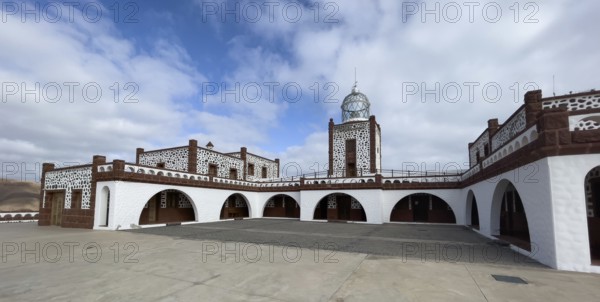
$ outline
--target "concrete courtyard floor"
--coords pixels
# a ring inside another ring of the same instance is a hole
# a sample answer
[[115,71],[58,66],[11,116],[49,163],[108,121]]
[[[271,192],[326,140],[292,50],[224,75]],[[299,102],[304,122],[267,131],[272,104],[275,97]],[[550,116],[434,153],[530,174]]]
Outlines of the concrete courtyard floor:
[[[34,223],[16,223],[0,224],[1,251],[0,276],[0,300],[8,301],[304,301],[600,301],[600,275],[557,271],[545,267],[463,227],[455,226],[392,224],[376,225],[303,222],[289,220],[254,219],[124,231],[98,231],[52,227],[39,227]],[[519,284],[496,281],[491,275],[518,276],[528,284]]]

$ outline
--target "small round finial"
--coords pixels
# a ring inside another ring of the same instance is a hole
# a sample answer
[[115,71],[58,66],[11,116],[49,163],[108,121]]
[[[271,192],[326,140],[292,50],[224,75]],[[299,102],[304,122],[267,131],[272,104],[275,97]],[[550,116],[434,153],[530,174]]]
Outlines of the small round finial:
[[355,94],[360,92],[357,86],[358,85],[358,81],[355,81],[354,85],[352,89],[352,93],[354,93]]

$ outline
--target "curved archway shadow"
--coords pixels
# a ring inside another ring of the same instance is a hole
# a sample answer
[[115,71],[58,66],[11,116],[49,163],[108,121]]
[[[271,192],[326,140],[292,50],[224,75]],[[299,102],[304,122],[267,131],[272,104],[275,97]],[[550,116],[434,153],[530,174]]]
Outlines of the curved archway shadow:
[[196,214],[193,206],[194,204],[191,198],[185,193],[179,190],[173,189],[167,189],[159,192],[152,196],[147,202],[141,212],[138,221],[139,225],[158,224],[174,224],[184,222],[196,221]]
[[527,217],[521,198],[515,186],[510,181],[503,179],[498,184],[494,192],[492,204],[491,223],[492,228],[497,230],[494,235],[498,238],[525,250],[531,251],[531,245],[529,229]]
[[479,214],[476,197],[475,196],[473,191],[469,190],[467,197],[467,204],[466,208],[467,212],[466,214],[467,220],[467,225],[475,229],[479,229]]
[[229,196],[225,201],[221,209],[220,215],[220,219],[235,219],[250,218],[250,211],[249,204],[246,198],[243,194],[238,193],[234,193]]
[[427,193],[414,193],[403,198],[395,204],[390,215],[390,221],[394,222],[415,222],[438,223],[443,223],[456,224],[456,218],[452,209],[446,201],[435,195]]
[[313,216],[313,219],[317,220],[338,221],[367,221],[366,214],[362,205],[358,200],[350,195],[343,193],[331,193],[321,199],[316,205]]
[[600,265],[600,166],[597,166],[589,171],[586,175],[584,187],[586,199],[586,208],[587,220],[588,234],[590,253],[590,260],[592,265]]
[[300,207],[296,200],[290,196],[286,194],[279,194],[270,198],[265,205],[263,209],[263,217],[286,218],[300,218]]

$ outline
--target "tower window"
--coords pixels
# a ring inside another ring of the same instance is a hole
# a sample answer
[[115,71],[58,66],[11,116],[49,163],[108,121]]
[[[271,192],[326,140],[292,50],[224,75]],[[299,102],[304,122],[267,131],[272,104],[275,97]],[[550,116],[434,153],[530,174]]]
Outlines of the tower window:
[[209,164],[209,168],[208,173],[209,175],[215,177],[213,176],[217,176],[218,170],[218,168],[216,164]]
[[72,190],[71,201],[71,207],[72,209],[76,209],[81,208],[82,196],[82,190]]

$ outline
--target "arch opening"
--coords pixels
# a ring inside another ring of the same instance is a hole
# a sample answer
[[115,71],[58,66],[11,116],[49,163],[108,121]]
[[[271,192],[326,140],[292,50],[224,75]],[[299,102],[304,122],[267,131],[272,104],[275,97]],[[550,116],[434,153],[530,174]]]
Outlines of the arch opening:
[[295,199],[287,195],[283,194],[279,194],[270,198],[265,205],[263,212],[263,217],[270,217],[293,218],[300,218],[300,207]]
[[196,217],[191,198],[181,191],[173,189],[168,189],[159,192],[152,196],[147,202],[142,210],[139,220],[139,225],[170,223],[178,223],[191,221],[195,221]]
[[588,172],[585,178],[586,213],[587,217],[588,235],[590,250],[591,261],[592,265],[600,265],[600,166],[597,166]]
[[245,198],[242,194],[236,193],[229,196],[225,201],[222,207],[220,214],[220,219],[224,219],[249,218],[249,209],[248,204]]
[[109,224],[109,220],[110,198],[110,189],[106,186],[104,186],[101,191],[100,194],[100,200],[99,209],[100,213],[99,218],[99,225],[102,226],[108,226]]
[[527,219],[524,207],[520,196],[513,184],[506,180],[507,184],[498,183],[500,184],[497,186],[505,186],[501,196],[501,203],[497,202],[501,207],[493,207],[493,211],[499,211],[499,215],[495,217],[499,217],[499,233],[497,237],[523,249],[531,251],[531,245]]
[[338,221],[367,221],[365,212],[360,202],[352,196],[342,193],[332,193],[322,198],[317,204],[314,211],[313,219],[317,220]]
[[467,212],[467,219],[469,219],[467,224],[471,227],[475,229],[479,229],[479,215],[478,211],[477,202],[474,194],[473,191],[469,191],[467,198],[467,208],[466,206]]
[[455,215],[451,207],[442,199],[432,194],[424,193],[414,193],[403,198],[395,204],[390,217],[390,221],[403,222],[416,222],[439,223],[444,223],[455,224],[456,220]]

